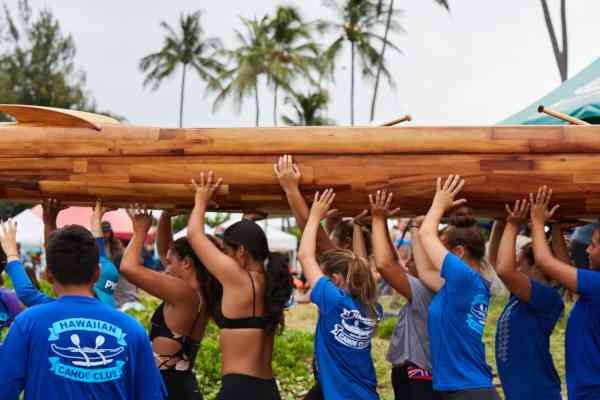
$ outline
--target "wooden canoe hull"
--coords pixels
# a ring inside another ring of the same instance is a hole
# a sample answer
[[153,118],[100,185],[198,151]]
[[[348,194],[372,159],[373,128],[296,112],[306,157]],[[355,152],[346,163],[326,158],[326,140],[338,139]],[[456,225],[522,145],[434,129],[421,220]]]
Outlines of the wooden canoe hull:
[[77,124],[68,119],[57,124],[52,123],[51,112],[61,114],[62,110],[46,109],[43,121],[36,121],[36,107],[0,106],[0,110],[15,114],[28,111],[26,122],[0,125],[0,196],[18,201],[38,201],[47,197],[55,197],[69,204],[90,204],[100,197],[108,204],[124,206],[131,202],[141,202],[156,208],[189,207],[193,206],[193,193],[189,181],[201,172],[211,170],[224,179],[224,184],[216,199],[222,210],[258,210],[267,212],[288,213],[289,207],[273,171],[273,165],[281,154],[292,154],[302,173],[301,191],[309,197],[315,190],[332,187],[337,191],[335,206],[349,215],[368,207],[367,194],[386,187],[395,193],[395,202],[407,216],[425,212],[431,201],[436,177],[454,173],[466,177],[464,196],[479,215],[504,216],[504,204],[526,196],[543,184],[552,186],[562,217],[594,217],[600,215],[600,126],[540,126],[352,128],[334,127],[173,129],[129,126],[71,111],[69,118],[82,118]]

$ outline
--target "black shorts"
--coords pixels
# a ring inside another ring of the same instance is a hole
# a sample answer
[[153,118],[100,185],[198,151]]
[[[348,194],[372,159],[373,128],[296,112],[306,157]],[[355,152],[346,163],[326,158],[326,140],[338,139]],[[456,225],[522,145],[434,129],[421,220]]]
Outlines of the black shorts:
[[476,389],[470,390],[448,391],[440,392],[443,400],[501,400],[495,388],[490,388],[488,389]]
[[280,394],[275,379],[264,379],[242,374],[227,374],[221,377],[221,387],[216,400],[281,400]]
[[167,395],[166,400],[201,400],[204,398],[198,388],[196,377],[193,371],[180,371],[168,369],[169,370],[160,370],[162,378],[167,390]]
[[409,374],[409,369],[419,369],[411,365],[404,365],[402,366],[393,366],[391,373],[391,379],[394,392],[395,400],[441,400],[441,397],[438,392],[433,392],[431,376],[426,374]]

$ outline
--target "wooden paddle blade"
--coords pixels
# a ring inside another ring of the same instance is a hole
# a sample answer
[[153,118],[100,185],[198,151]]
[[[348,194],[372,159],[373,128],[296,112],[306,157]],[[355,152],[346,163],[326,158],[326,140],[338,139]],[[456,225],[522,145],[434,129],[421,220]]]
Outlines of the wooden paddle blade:
[[112,118],[102,115],[80,111],[47,107],[10,104],[0,104],[0,111],[10,115],[16,119],[18,123],[39,123],[50,126],[78,127],[85,128],[90,128],[99,131],[102,129],[102,125],[111,124],[109,125],[120,124],[120,122]]

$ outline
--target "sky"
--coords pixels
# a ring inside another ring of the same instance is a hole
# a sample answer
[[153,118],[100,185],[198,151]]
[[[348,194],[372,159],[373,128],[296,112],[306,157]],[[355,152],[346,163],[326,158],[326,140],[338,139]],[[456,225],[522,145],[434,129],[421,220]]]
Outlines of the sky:
[[[399,21],[406,32],[392,37],[403,54],[390,54],[389,65],[396,82],[395,90],[384,84],[378,101],[376,122],[384,122],[408,113],[413,117],[412,125],[488,125],[493,124],[524,108],[559,85],[560,80],[539,0],[450,0],[450,13],[429,0],[396,0],[397,6],[405,11]],[[203,10],[202,24],[207,35],[219,37],[228,47],[234,44],[234,29],[241,29],[240,17],[250,18],[272,12],[277,5],[296,5],[307,20],[335,17],[319,0],[278,1],[274,0],[217,1],[185,0],[82,0],[29,0],[35,11],[48,6],[60,22],[63,32],[72,34],[77,48],[76,65],[87,74],[87,87],[96,99],[98,107],[126,117],[130,124],[169,127],[178,126],[180,74],[167,81],[156,92],[142,86],[143,75],[138,68],[138,61],[146,55],[159,50],[164,36],[159,24],[163,20],[175,27],[180,13]],[[600,34],[600,0],[580,0],[566,2],[569,40],[569,76],[572,76],[600,56],[598,41]],[[203,83],[193,76],[187,82],[184,121],[184,127],[223,127],[254,126],[254,102],[250,98],[239,113],[230,101],[215,113],[211,112],[214,94],[207,94]],[[335,84],[326,85],[332,99],[326,113],[341,125],[349,124],[350,85],[349,62],[350,54],[348,50],[339,58]],[[372,85],[357,76],[355,113],[357,125],[368,125]],[[267,87],[260,85],[261,126],[273,126],[273,95]],[[559,27],[559,0],[548,0],[556,28]],[[14,9],[17,0],[7,0],[7,4]],[[282,114],[291,114],[281,101]],[[323,44],[331,41],[332,37],[322,37]]]

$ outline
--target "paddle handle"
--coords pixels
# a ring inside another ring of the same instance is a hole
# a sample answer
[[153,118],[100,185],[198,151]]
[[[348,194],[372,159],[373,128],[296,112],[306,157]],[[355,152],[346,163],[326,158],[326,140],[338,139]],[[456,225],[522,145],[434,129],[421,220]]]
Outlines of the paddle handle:
[[537,110],[541,113],[544,113],[550,116],[560,119],[569,123],[573,125],[591,125],[587,122],[571,116],[567,114],[552,110],[547,108],[543,105],[539,105]]

